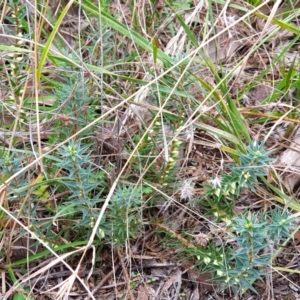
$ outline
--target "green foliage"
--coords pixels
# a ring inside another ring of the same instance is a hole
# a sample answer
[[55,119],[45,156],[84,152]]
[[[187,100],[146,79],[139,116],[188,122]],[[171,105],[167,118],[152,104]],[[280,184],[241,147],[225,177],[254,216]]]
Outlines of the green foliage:
[[[255,280],[259,280],[266,274],[263,268],[271,263],[274,245],[278,245],[281,241],[290,236],[291,222],[288,211],[283,211],[279,208],[273,209],[268,213],[240,215],[232,217],[232,208],[243,190],[255,191],[255,187],[259,182],[259,178],[266,175],[266,169],[273,159],[269,157],[271,151],[264,151],[263,144],[253,142],[246,147],[245,153],[238,151],[239,159],[239,166],[235,163],[230,166],[230,172],[225,173],[214,179],[210,180],[210,184],[203,184],[206,189],[205,196],[207,199],[207,205],[210,209],[218,218],[226,221],[229,225],[227,230],[232,231],[231,238],[233,246],[226,255],[219,255],[221,249],[213,251],[207,248],[205,255],[205,248],[202,248],[201,262],[216,274],[214,279],[219,282],[224,289],[229,287],[233,289],[234,293],[241,294],[247,289],[255,290],[252,285]],[[194,256],[198,251],[193,250]],[[200,257],[200,253],[196,256]]]
[[[263,276],[267,276],[266,267],[272,264],[274,252],[284,240],[290,237],[293,219],[289,217],[289,211],[277,207],[266,212],[262,213],[255,213],[247,212],[234,216],[232,210],[239,196],[244,190],[255,191],[255,187],[259,182],[259,178],[266,175],[266,169],[273,160],[270,156],[271,152],[264,150],[264,145],[253,142],[245,147],[245,152],[238,151],[239,163],[234,163],[229,167],[230,171],[212,179],[209,184],[204,184],[207,208],[228,226],[224,232],[230,232],[230,243],[225,245],[217,246],[212,242],[207,245],[202,241],[202,245],[188,242],[181,237],[176,241],[184,244],[180,253],[186,257],[195,257],[195,267],[201,268],[201,272],[205,271],[212,272],[214,276],[213,280],[220,284],[219,288],[224,289],[231,288],[236,295],[242,295],[248,288],[256,293],[253,284],[256,280],[261,280]],[[218,226],[224,228],[224,223]]]
[[238,151],[239,163],[240,164],[234,163],[229,167],[229,172],[221,174],[213,179],[209,180],[209,184],[202,184],[205,188],[205,196],[207,203],[206,205],[210,208],[212,212],[219,216],[225,217],[227,214],[231,215],[232,209],[242,191],[247,190],[254,191],[256,186],[259,182],[259,177],[266,175],[266,167],[274,160],[268,156],[272,153],[269,151],[264,151],[263,144],[259,144],[256,142],[251,142],[245,149],[245,153]]
[[[8,104],[10,113],[19,114],[24,116],[24,110],[20,111],[17,106],[21,104],[22,99],[22,95],[24,91],[23,81],[27,78],[24,71],[28,70],[28,60],[27,56],[16,52],[12,53],[5,58],[6,64],[1,64],[0,69],[0,75],[2,71],[7,74],[6,78],[7,82],[7,88],[4,84],[1,88],[7,89],[7,94],[5,98],[5,102],[1,101],[1,108],[7,106]],[[7,5],[9,5],[7,9],[11,10],[12,14],[4,14],[5,20],[4,31],[6,31],[13,36],[15,36],[15,46],[19,48],[25,48],[23,39],[29,38],[27,33],[29,25],[26,20],[26,8],[13,1],[8,1]]]
[[167,1],[167,3],[171,8],[175,10],[179,9],[184,10],[188,10],[190,7],[192,1],[190,0],[169,0],[171,1]]
[[82,143],[78,140],[75,145],[72,141],[69,145],[62,146],[58,151],[58,153],[62,159],[57,165],[58,167],[63,169],[67,174],[67,179],[60,181],[62,185],[72,192],[72,194],[67,201],[65,201],[60,205],[58,214],[66,215],[70,218],[74,218],[79,212],[81,215],[81,220],[77,220],[75,227],[86,226],[92,226],[91,222],[98,217],[98,211],[95,209],[98,203],[103,201],[101,196],[106,183],[103,181],[98,182],[99,175],[93,169],[91,165],[89,149],[90,145]]
[[[18,172],[22,169],[22,163],[24,159],[24,157],[20,152],[19,154],[15,153],[10,153],[7,151],[5,151],[0,159],[1,169],[1,178],[2,182],[3,182],[13,174],[17,173]],[[11,189],[14,190],[27,185],[27,181],[22,174],[19,174],[11,183]],[[23,192],[19,194],[15,194],[14,197],[8,199],[15,200],[23,195],[24,195],[24,190]]]
[[116,190],[111,200],[111,203],[109,207],[109,213],[108,221],[106,225],[110,229],[112,242],[117,245],[124,245],[125,241],[130,238],[134,238],[141,230],[142,225],[141,206],[143,202],[142,188],[136,188],[132,186],[122,186]]
[[[229,288],[237,295],[242,295],[248,288],[257,294],[253,286],[254,282],[268,275],[266,271],[266,267],[272,264],[272,260],[275,252],[284,240],[290,237],[290,233],[293,228],[292,223],[293,219],[289,217],[289,211],[283,211],[279,208],[275,208],[265,213],[250,214],[250,212],[238,215],[227,221],[227,226],[226,231],[231,232],[229,244],[216,247],[214,243],[210,243],[207,245],[198,245],[191,243],[184,242],[184,245],[179,246],[178,241],[173,244],[173,247],[181,248],[180,252],[181,256],[195,259],[195,266],[202,272],[209,272],[213,274],[213,281],[219,283],[219,290],[223,290]],[[224,223],[220,226],[224,227]]]
[[260,1],[262,0],[247,0],[246,2],[255,7],[259,6],[262,2]]
[[272,257],[275,246],[277,249],[283,240],[290,237],[290,231],[292,228],[292,220],[289,216],[288,211],[283,212],[280,208],[275,208],[268,213],[240,215],[233,219],[231,227],[233,231],[232,238],[234,247],[231,251],[229,260],[223,260],[222,264],[214,265],[212,269],[216,269],[216,280],[223,283],[222,288],[232,288],[235,294],[242,294],[246,289],[250,289],[256,292],[252,285],[257,280],[262,279],[262,276],[267,275],[265,267],[272,264]]

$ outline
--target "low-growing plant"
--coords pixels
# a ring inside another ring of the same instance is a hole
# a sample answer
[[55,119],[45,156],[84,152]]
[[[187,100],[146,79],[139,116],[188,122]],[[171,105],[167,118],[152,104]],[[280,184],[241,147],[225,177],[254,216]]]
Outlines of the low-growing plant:
[[131,238],[134,238],[141,231],[142,225],[141,207],[143,202],[142,188],[136,188],[132,186],[122,186],[116,190],[111,200],[111,203],[109,207],[107,221],[105,225],[109,230],[110,234],[109,241],[117,245],[124,245],[125,241]]
[[[164,231],[170,234],[175,244],[181,243],[182,247],[180,253],[186,258],[193,257],[196,261],[195,266],[203,271],[212,273],[213,281],[220,283],[219,288],[223,290],[229,288],[237,295],[242,294],[248,289],[256,293],[253,283],[268,275],[267,269],[272,263],[274,252],[284,240],[290,237],[293,219],[289,215],[289,211],[276,207],[262,213],[254,213],[247,210],[240,214],[234,214],[233,209],[242,192],[246,191],[255,192],[256,185],[258,185],[260,177],[267,175],[267,169],[273,160],[270,156],[271,151],[265,151],[262,144],[254,142],[246,147],[246,153],[238,151],[239,163],[233,163],[227,172],[223,172],[203,185],[205,188],[206,208],[217,217],[216,226],[223,229],[225,236],[229,236],[228,242],[223,242],[221,246],[216,246],[214,242],[209,242],[209,235],[201,233],[184,237],[173,232],[164,225],[159,225]],[[190,236],[195,239],[192,243]]]
[[222,289],[231,288],[235,294],[243,294],[245,290],[249,289],[257,293],[252,284],[257,280],[261,280],[263,276],[268,276],[267,267],[272,265],[272,261],[274,248],[278,248],[284,240],[290,236],[290,231],[292,228],[291,219],[288,211],[283,211],[279,208],[275,208],[268,213],[260,213],[256,214],[246,213],[237,216],[233,218],[231,225],[227,228],[233,232],[230,235],[232,247],[230,247],[229,255],[222,262],[214,263],[211,265],[216,274],[214,279],[220,283]]
[[282,212],[277,209],[270,211],[272,212],[258,215],[249,213],[245,215],[233,216],[233,207],[243,191],[248,191],[255,192],[256,185],[259,184],[259,178],[266,175],[268,166],[273,160],[270,156],[271,151],[265,151],[263,143],[259,144],[255,141],[247,145],[245,153],[238,151],[239,164],[234,162],[229,168],[229,172],[220,175],[209,181],[210,184],[204,184],[206,189],[205,194],[207,203],[211,210],[219,219],[224,219],[228,225],[227,230],[232,232],[231,237],[234,247],[229,253],[221,262],[209,257],[209,261],[215,261],[211,266],[216,272],[216,280],[222,283],[223,288],[231,287],[235,294],[244,292],[247,289],[255,290],[252,286],[253,282],[259,279],[266,274],[262,268],[267,265],[271,264],[271,257],[272,253],[271,249],[265,253],[271,242],[276,245],[285,238],[289,236],[289,231],[291,222],[288,218],[288,211]]
[[232,216],[232,210],[238,198],[243,190],[255,191],[255,185],[259,183],[260,176],[265,176],[267,173],[267,166],[274,160],[268,156],[272,152],[263,150],[264,145],[253,142],[246,147],[246,152],[244,153],[238,150],[238,157],[239,163],[234,162],[229,168],[228,172],[217,175],[214,179],[210,179],[208,184],[203,184],[205,191],[204,195],[207,206],[216,216],[221,217]]

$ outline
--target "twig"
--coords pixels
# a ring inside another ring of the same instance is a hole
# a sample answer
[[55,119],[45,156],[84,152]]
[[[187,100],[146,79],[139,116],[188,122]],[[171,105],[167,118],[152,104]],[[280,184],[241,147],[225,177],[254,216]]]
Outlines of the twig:
[[112,275],[115,272],[119,269],[120,265],[119,263],[118,265],[114,266],[116,267],[112,269],[98,284],[92,291],[91,293],[94,295],[95,293],[96,292],[105,284]]
[[50,202],[62,197],[63,196],[73,194],[73,192],[69,190],[63,192],[53,195],[55,196],[52,196],[45,200],[42,200],[42,203],[45,203]]
[[127,287],[129,295],[130,300],[135,300],[135,299],[132,293],[130,285],[130,280],[125,266],[121,255],[119,250],[116,246],[116,252],[120,262],[122,268],[123,274],[125,278],[126,284],[127,282]]

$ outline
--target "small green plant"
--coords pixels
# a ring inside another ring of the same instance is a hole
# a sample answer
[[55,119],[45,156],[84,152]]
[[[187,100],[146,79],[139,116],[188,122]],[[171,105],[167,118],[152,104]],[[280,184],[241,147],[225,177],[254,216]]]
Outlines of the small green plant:
[[213,213],[228,224],[227,230],[232,232],[231,236],[233,247],[224,250],[224,255],[212,255],[213,251],[208,251],[203,261],[205,265],[215,272],[215,279],[222,284],[222,288],[231,288],[235,294],[241,293],[247,289],[255,290],[252,285],[255,280],[260,280],[265,273],[265,266],[270,265],[272,256],[272,250],[270,245],[276,245],[289,236],[291,227],[291,220],[288,215],[288,211],[283,211],[277,208],[270,211],[270,213],[240,215],[232,217],[232,209],[243,190],[255,191],[255,187],[259,182],[259,177],[266,175],[266,168],[273,159],[269,157],[271,151],[264,151],[263,145],[253,141],[246,149],[246,153],[238,152],[239,156],[239,165],[235,162],[230,168],[230,172],[210,180],[210,184],[205,184],[207,201]]
[[217,176],[213,179],[209,180],[209,184],[203,184],[206,189],[205,196],[207,204],[212,212],[217,216],[222,218],[223,217],[232,216],[232,209],[241,193],[244,190],[255,191],[255,185],[259,183],[258,177],[266,175],[266,168],[273,159],[269,157],[271,151],[264,151],[263,144],[259,144],[256,142],[252,142],[246,148],[246,154],[238,150],[239,163],[233,163],[230,167],[230,171]]
[[263,276],[267,275],[266,270],[266,266],[272,265],[272,258],[274,247],[279,245],[282,241],[290,236],[291,224],[292,220],[289,216],[288,211],[283,211],[279,208],[275,208],[268,213],[240,215],[235,218],[230,226],[233,231],[231,238],[233,242],[233,246],[229,253],[229,257],[220,264],[214,264],[212,265],[216,272],[215,280],[221,282],[223,289],[230,287],[235,294],[242,294],[247,288],[257,293],[252,285],[256,280],[260,280]]
[[109,209],[109,219],[106,224],[109,229],[111,233],[112,242],[117,245],[124,245],[126,239],[135,237],[141,229],[142,223],[142,219],[139,215],[139,211],[141,207],[142,201],[142,188],[135,188],[132,186],[124,186],[117,189],[111,200],[111,203]]
[[[189,241],[162,225],[158,226],[172,236],[175,240],[173,246],[180,248],[180,253],[185,258],[195,258],[195,263],[194,267],[200,271],[212,274],[212,281],[219,283],[219,290],[224,290],[230,288],[235,295],[242,295],[245,291],[249,289],[255,293],[257,293],[253,285],[257,281],[268,275],[266,268],[271,265],[274,257],[275,250],[280,247],[283,241],[290,237],[290,233],[293,219],[289,217],[289,212],[278,208],[274,208],[269,211],[271,212],[252,214],[249,211],[244,214],[238,215],[231,220],[227,220],[227,226],[226,231],[230,233],[230,243],[225,243],[221,246],[215,246],[213,242],[208,243],[208,235],[201,233],[197,235],[193,235],[194,242]],[[179,242],[182,246],[177,246]]]
[[98,181],[102,176],[101,172],[95,173],[90,162],[90,145],[77,141],[76,144],[72,142],[68,145],[63,146],[58,150],[61,159],[57,166],[61,168],[66,174],[66,178],[61,181],[63,189],[67,188],[72,193],[67,200],[62,202],[58,209],[58,214],[65,214],[70,217],[74,218],[76,215],[78,218],[75,227],[86,226],[92,228],[93,222],[98,216],[98,211],[96,207],[99,202],[103,202],[103,198],[101,196],[105,185],[105,181]]
[[209,239],[208,235],[201,233],[193,236],[194,242],[189,241],[190,237],[185,238],[173,232],[164,226],[160,226],[168,233],[172,233],[172,238],[176,238],[175,243],[180,243],[184,246],[180,252],[185,257],[193,257],[196,261],[195,266],[203,271],[213,273],[213,280],[219,283],[222,290],[229,288],[237,295],[242,294],[248,289],[256,293],[253,285],[256,280],[260,280],[267,275],[266,266],[271,266],[275,248],[290,236],[292,218],[289,217],[289,211],[277,207],[262,213],[252,213],[247,211],[243,214],[233,215],[232,209],[242,191],[248,190],[254,192],[260,177],[266,175],[266,169],[273,159],[269,157],[271,151],[264,151],[263,145],[254,142],[245,148],[245,153],[238,151],[239,157],[239,163],[235,162],[230,167],[229,172],[221,174],[203,185],[206,189],[207,205],[212,213],[223,222],[218,228],[226,226],[224,232],[229,233],[230,241],[218,247],[213,243],[208,243]]

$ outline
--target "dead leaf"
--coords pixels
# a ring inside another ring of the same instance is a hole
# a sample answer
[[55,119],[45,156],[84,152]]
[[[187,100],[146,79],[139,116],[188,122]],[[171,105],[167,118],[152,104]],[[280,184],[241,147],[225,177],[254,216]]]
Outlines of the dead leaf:
[[289,148],[285,150],[282,154],[279,159],[279,163],[283,166],[285,167],[283,172],[282,175],[281,175],[285,186],[291,194],[295,192],[295,188],[300,184],[300,126],[296,131],[296,132],[292,138],[292,141]]
[[261,102],[273,92],[273,87],[269,86],[271,85],[262,84],[258,84],[246,95],[245,95],[243,103],[246,106],[256,106],[261,104]]
[[140,285],[138,289],[138,294],[136,300],[154,300],[155,298],[155,290],[152,288],[146,283]]
[[296,240],[300,240],[300,231],[298,231],[294,234],[293,238]]
[[231,57],[232,57],[235,52],[236,52],[238,48],[245,44],[242,40],[238,40],[233,38],[229,38],[227,34],[222,34],[222,35],[218,37],[218,39],[211,42],[206,46],[206,54],[208,55],[212,62],[216,62],[224,60],[226,60]]

